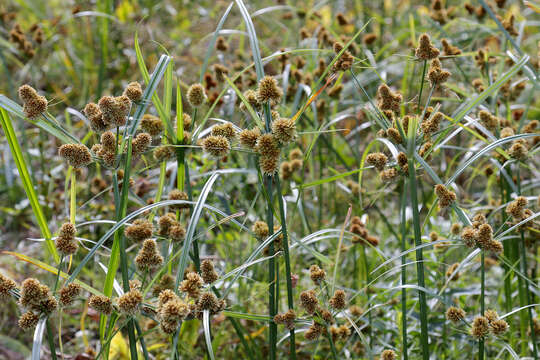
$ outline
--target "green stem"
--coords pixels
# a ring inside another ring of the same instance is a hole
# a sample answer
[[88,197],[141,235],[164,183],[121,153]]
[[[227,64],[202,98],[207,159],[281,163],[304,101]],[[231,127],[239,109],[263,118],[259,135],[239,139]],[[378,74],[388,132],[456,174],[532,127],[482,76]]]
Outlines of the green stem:
[[417,105],[417,114],[419,114],[420,108],[420,104],[423,90],[425,77],[426,72],[427,68],[427,60],[424,60],[423,63],[423,68],[421,80],[420,84],[420,88]]
[[52,329],[50,324],[50,320],[48,318],[46,321],[46,326],[47,336],[49,347],[51,354],[51,358],[52,360],[56,360],[57,359],[56,354],[56,349],[54,343],[54,337]]
[[420,306],[421,338],[422,359],[429,360],[428,326],[427,313],[428,310],[426,300],[426,295],[423,289],[425,289],[424,269],[423,258],[423,249],[419,247],[422,243],[421,237],[420,218],[418,209],[417,186],[415,166],[413,158],[409,157],[408,161],[409,173],[409,186],[413,215],[414,235],[416,248],[417,273],[418,285],[422,290],[419,289],[418,293]]
[[[289,247],[287,226],[282,193],[281,192],[281,186],[280,181],[278,173],[275,177],[276,181],[276,188],[281,219],[282,237],[283,235],[282,246],[284,251],[286,276],[287,294],[288,307],[290,310],[294,310],[293,290],[291,274],[291,269],[289,251]],[[295,336],[294,329],[291,329],[290,332],[289,345],[290,343],[290,359],[296,359]]]
[[[408,360],[407,329],[407,308],[406,299],[407,301],[406,289],[402,287],[401,296],[402,320],[402,343],[403,347],[402,352],[403,356],[403,360]],[[404,178],[401,184],[402,188],[401,207],[401,220],[400,224],[401,236],[401,251],[404,253],[406,250],[406,211],[405,213],[406,205],[406,199],[405,182]],[[407,283],[406,268],[406,255],[401,256],[401,262],[402,266],[401,271],[401,282],[402,286]]]
[[[484,316],[485,310],[485,298],[484,300],[485,292],[485,254],[484,250],[481,250],[481,293],[480,297],[481,309],[481,316]],[[484,338],[479,339],[479,360],[483,360],[484,358]]]

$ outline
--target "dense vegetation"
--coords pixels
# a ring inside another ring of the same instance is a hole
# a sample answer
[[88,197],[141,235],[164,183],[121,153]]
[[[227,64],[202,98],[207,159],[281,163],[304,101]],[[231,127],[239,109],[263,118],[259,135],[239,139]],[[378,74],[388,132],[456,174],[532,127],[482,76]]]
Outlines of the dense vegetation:
[[468,3],[451,0],[250,1],[128,0],[65,1],[9,0],[0,4],[0,231],[0,358],[5,359],[367,359],[539,359],[540,345],[538,242],[540,235],[539,128],[540,6],[535,1],[481,0]]

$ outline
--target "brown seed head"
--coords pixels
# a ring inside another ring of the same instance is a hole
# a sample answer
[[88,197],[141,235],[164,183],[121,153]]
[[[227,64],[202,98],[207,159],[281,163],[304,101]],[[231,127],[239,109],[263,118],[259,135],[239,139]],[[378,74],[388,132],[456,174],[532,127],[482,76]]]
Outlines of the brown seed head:
[[186,234],[186,230],[181,224],[177,224],[172,226],[171,226],[168,233],[169,237],[175,242],[179,242],[183,240],[184,240]]
[[197,273],[193,272],[186,273],[186,278],[180,283],[179,290],[183,292],[188,294],[191,298],[195,299],[199,298],[200,293],[200,289],[203,285],[203,281],[201,277]]
[[111,299],[103,295],[92,295],[89,300],[88,306],[93,309],[103,314],[107,315],[111,314],[112,310],[112,304]]
[[17,284],[12,280],[8,278],[1,274],[0,275],[0,299],[5,299],[11,296],[10,291],[15,289],[17,288]]
[[190,86],[187,93],[187,98],[189,103],[192,107],[197,108],[201,106],[206,100],[206,95],[203,86],[199,83],[195,83]]
[[67,306],[73,303],[74,299],[80,294],[81,290],[82,289],[80,285],[75,283],[71,283],[66,286],[60,289],[59,293],[59,297],[60,303],[63,306]]
[[284,145],[288,144],[296,138],[296,127],[294,119],[283,118],[279,118],[272,122],[272,133],[277,141],[281,144]]
[[301,306],[303,307],[308,314],[312,314],[317,310],[318,304],[318,300],[316,296],[315,290],[308,290],[301,292],[300,297]]
[[76,168],[86,166],[92,162],[92,157],[89,149],[83,144],[63,144],[59,149],[58,153],[62,157],[68,162],[68,164]]
[[103,122],[112,126],[122,126],[126,124],[127,116],[131,107],[131,100],[127,96],[123,95],[118,97],[105,96],[101,98],[98,102],[99,108],[102,114]]
[[255,128],[251,129],[246,129],[242,130],[239,134],[239,140],[242,145],[248,148],[253,149],[254,149],[258,139],[261,135],[259,128]]
[[384,168],[388,160],[387,156],[383,153],[379,152],[375,153],[370,153],[366,158],[366,162],[370,165],[374,166],[377,170],[382,171]]
[[397,358],[397,354],[392,350],[387,350],[389,349],[385,350],[381,353],[381,360],[396,360]]
[[325,279],[326,275],[325,271],[318,266],[316,265],[311,265],[310,270],[310,277],[312,281],[316,284],[320,284]]
[[346,307],[345,292],[339,289],[335,291],[333,296],[332,297],[329,301],[331,307],[337,310],[341,310],[345,308]]
[[136,314],[139,310],[141,304],[143,300],[143,296],[141,292],[137,289],[133,289],[119,297],[117,301],[120,312],[131,316]]
[[147,151],[152,141],[152,136],[149,134],[144,132],[136,135],[136,136],[132,141],[132,152],[134,156],[137,155],[141,154]]
[[142,99],[143,91],[139,82],[132,82],[130,83],[129,83],[125,90],[124,89],[123,95],[127,96],[130,100],[134,102],[138,102]]
[[[168,196],[168,200],[188,201],[189,198],[187,193],[178,189],[175,189],[171,190]],[[188,209],[191,205],[187,203],[181,203],[183,204],[179,204],[169,205],[170,208],[174,210]]]
[[210,284],[217,280],[218,279],[218,275],[215,270],[214,267],[213,262],[210,260],[206,259],[201,262],[200,268],[201,272],[201,276],[205,284]]
[[159,253],[157,247],[156,241],[152,239],[146,239],[143,243],[142,247],[139,251],[135,259],[135,263],[139,270],[154,270],[163,264],[163,257]]
[[446,319],[452,321],[453,323],[457,323],[463,319],[464,319],[466,314],[464,310],[460,308],[454,307],[452,306],[447,309],[446,314]]
[[158,161],[165,161],[170,159],[175,156],[175,149],[172,147],[167,145],[164,145],[160,146],[155,149],[153,154],[155,159]]
[[284,92],[279,87],[276,80],[271,76],[266,76],[260,80],[257,91],[257,98],[259,103],[262,104],[269,102],[274,103],[274,104],[279,102]]
[[143,219],[136,219],[131,226],[126,227],[124,232],[126,237],[131,240],[138,242],[142,241],[151,237],[153,230],[153,226],[151,222],[147,220]]
[[227,140],[232,141],[236,138],[236,132],[232,124],[233,123],[228,122],[223,124],[215,125],[212,129],[211,134],[214,136],[222,136],[226,138]]
[[439,50],[434,47],[431,42],[430,38],[428,34],[425,33],[420,36],[418,41],[419,45],[415,52],[417,58],[424,60],[430,60],[439,57]]
[[471,334],[474,338],[479,339],[484,338],[489,332],[489,324],[488,319],[483,316],[478,316],[474,318],[473,323],[471,330]]
[[39,320],[39,315],[36,314],[31,311],[28,311],[20,316],[18,323],[19,327],[24,331],[33,329],[37,324]]
[[453,192],[447,189],[444,185],[438,183],[435,187],[435,192],[439,199],[439,204],[441,208],[445,208],[451,205],[456,199],[456,194]]
[[213,157],[218,158],[222,158],[228,154],[230,150],[230,144],[228,140],[223,136],[209,136],[202,140],[202,146],[204,151]]

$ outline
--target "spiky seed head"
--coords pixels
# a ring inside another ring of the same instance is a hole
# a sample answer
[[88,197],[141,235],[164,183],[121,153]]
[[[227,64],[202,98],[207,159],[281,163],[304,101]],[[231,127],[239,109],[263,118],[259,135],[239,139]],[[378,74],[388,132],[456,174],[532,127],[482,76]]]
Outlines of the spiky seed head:
[[147,150],[150,145],[152,141],[152,137],[150,134],[143,132],[144,133],[140,133],[133,139],[132,144],[132,151],[133,155],[138,155],[143,153]]
[[179,242],[183,240],[184,240],[186,234],[186,230],[181,224],[177,224],[172,226],[171,226],[168,233],[169,237],[175,242]]
[[301,306],[303,307],[308,314],[312,314],[317,310],[318,304],[318,300],[316,295],[315,290],[308,290],[301,292],[300,297]]
[[92,162],[92,157],[90,151],[86,145],[82,144],[63,144],[59,149],[58,154],[68,162],[68,164],[76,168],[86,166]]
[[432,86],[440,85],[446,82],[451,75],[450,71],[443,69],[439,59],[436,58],[431,61],[430,67],[428,71],[428,78]]
[[194,299],[198,299],[200,294],[200,290],[203,285],[203,281],[199,274],[194,272],[190,272],[186,274],[186,278],[180,283],[179,290],[182,292],[187,293],[190,297]]
[[390,182],[396,179],[399,175],[398,171],[394,168],[389,168],[391,169],[386,169],[380,172],[379,175],[381,179],[381,181],[385,183]]
[[[458,280],[460,276],[459,272],[454,273],[456,271],[460,264],[459,263],[455,263],[448,267],[448,268],[446,272],[446,277],[451,281],[456,281]],[[452,275],[453,274],[453,277]]]
[[395,143],[398,144],[404,143],[403,142],[403,140],[399,132],[396,128],[390,127],[392,128],[388,128],[386,132],[386,136]]
[[17,288],[17,284],[11,279],[4,276],[4,275],[0,274],[0,300],[3,299],[10,297],[10,291],[15,289]]
[[226,140],[233,141],[236,137],[236,131],[233,126],[231,122],[227,122],[222,124],[216,125],[212,128],[211,134],[214,136],[222,136],[226,138],[228,139]]
[[511,146],[508,152],[511,157],[517,160],[523,160],[527,157],[528,153],[528,149],[527,148],[523,143],[518,141],[514,141]]
[[27,278],[22,282],[21,287],[21,292],[19,302],[23,307],[37,310],[41,310],[41,304],[48,299],[50,295],[50,291],[48,286],[40,283],[37,279],[33,278]]
[[432,44],[430,38],[428,34],[425,33],[420,36],[418,41],[419,45],[415,52],[416,57],[423,60],[430,60],[438,57],[440,52]]
[[490,325],[492,333],[497,336],[503,334],[507,331],[509,327],[507,322],[506,321],[501,319],[498,319],[491,322]]
[[188,305],[183,301],[177,297],[172,299],[161,306],[159,313],[160,317],[161,317],[162,321],[169,322],[177,322],[185,318],[189,314],[190,310]]
[[261,135],[260,129],[256,127],[252,129],[246,129],[242,130],[239,134],[239,140],[241,144],[245,147],[252,149],[254,148],[256,144],[258,139]]
[[125,90],[124,89],[123,95],[127,96],[130,100],[134,102],[138,102],[142,99],[143,91],[139,82],[132,82],[130,83],[129,83]]
[[500,132],[500,137],[503,138],[509,137],[514,135],[515,134],[513,128],[509,127],[504,127]]
[[103,314],[107,315],[111,314],[112,310],[112,303],[111,299],[103,295],[92,295],[89,300],[88,306],[93,309]]
[[375,153],[372,153],[368,154],[366,158],[366,162],[370,165],[374,166],[379,171],[383,170],[388,160],[387,156],[383,153],[379,152]]
[[75,238],[76,230],[75,226],[70,223],[65,223],[60,227],[59,235],[56,240],[55,245],[59,252],[65,255],[71,255],[75,253],[78,248],[78,244]]
[[453,306],[448,308],[445,315],[446,315],[446,319],[452,321],[453,323],[457,323],[463,319],[464,319],[466,314],[464,310]]
[[481,339],[485,337],[489,332],[489,322],[487,318],[483,316],[478,316],[474,318],[471,330],[471,335],[476,339]]
[[153,270],[162,265],[163,261],[163,257],[159,254],[156,241],[152,239],[146,239],[143,243],[142,247],[139,251],[135,259],[135,263],[139,270]]
[[476,244],[479,248],[483,249],[487,249],[492,241],[493,241],[493,232],[492,227],[488,224],[487,223],[479,226],[477,230],[475,235]]
[[190,86],[187,93],[187,98],[189,103],[192,107],[197,108],[204,104],[206,100],[206,95],[203,86],[199,83],[195,83]]
[[257,91],[257,99],[259,103],[263,104],[267,102],[278,103],[283,95],[283,91],[281,89],[278,85],[276,80],[271,76],[266,76],[260,80]]
[[106,131],[109,127],[103,120],[102,114],[100,109],[98,105],[92,102],[86,105],[83,111],[87,117],[89,121],[90,127],[94,132],[99,133]]
[[167,145],[163,145],[156,148],[153,153],[154,157],[157,161],[165,161],[170,159],[174,157],[175,153],[174,147]]
[[326,276],[326,272],[317,265],[313,264],[315,265],[311,265],[310,270],[310,277],[313,282],[318,285],[319,284],[324,280]]
[[39,315],[38,315],[31,311],[30,311],[23,313],[20,317],[18,321],[18,326],[24,331],[33,329],[37,324],[39,320]]
[[20,99],[24,102],[30,101],[38,96],[37,92],[34,88],[27,84],[23,84],[25,85],[20,86],[18,90],[18,94]]
[[456,199],[456,194],[453,192],[447,189],[444,185],[438,183],[435,187],[435,192],[439,199],[439,204],[441,208],[445,208],[451,205]]
[[260,239],[264,239],[268,237],[269,233],[269,228],[266,222],[262,221],[257,221],[252,225],[252,230],[259,240]]
[[461,230],[461,225],[458,223],[453,223],[451,226],[450,231],[452,235],[459,235]]
[[123,95],[118,97],[106,96],[102,97],[98,102],[98,105],[102,115],[104,123],[108,124],[111,126],[124,126],[127,120],[127,116],[131,107],[131,100],[127,96]]
[[272,132],[274,136],[278,142],[284,145],[289,143],[296,138],[296,127],[294,119],[283,118],[279,118],[272,122]]
[[78,284],[72,282],[66,286],[60,289],[59,296],[59,300],[61,305],[63,306],[67,306],[71,304],[72,304],[76,297],[80,294],[82,287]]
[[[175,189],[171,190],[168,196],[168,200],[188,201],[189,198],[187,193],[178,189]],[[180,204],[175,204],[168,206],[172,209],[177,210],[186,209],[190,207],[190,204],[186,203],[182,203]]]
[[213,262],[207,259],[202,261],[200,266],[201,272],[201,276],[205,284],[210,284],[217,280],[218,279],[218,275],[215,270],[214,267]]
[[278,157],[280,153],[279,145],[274,135],[270,133],[259,136],[255,146],[255,150],[260,155],[264,157]]
[[149,238],[152,236],[153,226],[151,222],[147,220],[143,219],[136,219],[131,226],[126,227],[124,232],[127,238],[134,241],[139,242]]
[[308,328],[304,334],[304,335],[307,341],[308,340],[312,341],[317,339],[325,330],[324,326],[315,322]]
[[117,145],[116,137],[114,133],[110,131],[105,131],[101,136],[100,140],[102,148],[103,149],[108,152],[115,152]]
[[261,170],[265,175],[272,176],[277,172],[279,165],[279,156],[273,157],[275,156],[260,156],[259,161],[259,163]]
[[120,312],[131,316],[137,313],[143,300],[143,296],[141,292],[137,289],[133,289],[119,297],[117,301]]
[[396,360],[397,358],[397,354],[392,350],[386,349],[388,350],[384,350],[381,354],[381,360]]
[[27,117],[31,119],[35,118],[47,110],[48,103],[45,97],[38,95],[35,89],[28,85],[24,85],[19,88],[19,96],[23,102],[23,111]]
[[222,158],[228,154],[230,150],[230,144],[226,137],[222,136],[212,136],[205,137],[202,142],[202,146],[204,151],[213,157],[218,158]]

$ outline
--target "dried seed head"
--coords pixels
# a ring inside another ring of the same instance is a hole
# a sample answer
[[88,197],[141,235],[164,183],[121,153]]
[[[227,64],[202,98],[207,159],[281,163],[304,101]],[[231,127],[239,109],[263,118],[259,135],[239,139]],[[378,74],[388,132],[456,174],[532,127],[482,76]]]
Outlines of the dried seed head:
[[186,278],[180,283],[179,290],[183,292],[188,294],[191,298],[195,299],[199,298],[200,293],[200,289],[203,285],[203,281],[201,277],[197,273],[193,272],[186,273]]
[[483,224],[478,227],[478,228],[476,232],[476,238],[475,236],[476,244],[477,246],[482,249],[487,249],[492,241],[493,241],[493,232],[492,227],[488,224]]
[[388,161],[387,157],[384,153],[380,152],[376,152],[378,153],[372,153],[368,154],[366,158],[366,162],[370,165],[374,166],[377,170],[382,171]]
[[64,223],[61,227],[59,232],[59,236],[57,238],[55,243],[56,247],[62,254],[67,255],[71,255],[75,253],[78,248],[78,244],[75,238],[76,230],[75,226],[70,223]]
[[218,275],[214,269],[214,266],[212,261],[207,259],[201,262],[200,268],[201,272],[201,276],[205,284],[210,284],[217,280],[218,279]]
[[86,166],[92,162],[92,157],[90,151],[86,145],[82,144],[63,144],[59,149],[58,153],[62,157],[68,162],[68,164],[76,168]]
[[396,128],[390,127],[392,128],[388,128],[386,132],[387,137],[394,142],[394,143],[399,144],[403,143],[403,140],[399,132]]
[[239,140],[242,145],[248,148],[252,149],[254,148],[256,144],[258,139],[261,135],[259,128],[254,128],[252,129],[246,129],[242,130],[239,134]]
[[504,249],[504,248],[501,242],[496,240],[491,240],[486,246],[486,250],[497,255],[502,253]]
[[398,171],[394,168],[391,168],[381,171],[379,174],[381,181],[386,183],[395,180],[398,176],[399,175]]
[[308,314],[312,314],[317,310],[318,304],[318,300],[316,296],[315,290],[307,290],[300,293],[300,299],[301,305],[305,310]]
[[143,296],[141,292],[137,289],[133,289],[119,297],[117,301],[120,312],[131,316],[136,314],[139,310],[141,304],[143,300]]
[[17,288],[17,284],[12,280],[8,278],[1,274],[0,275],[0,300],[8,298],[10,295],[10,290],[13,290]]
[[303,161],[299,159],[295,159],[290,162],[291,169],[292,171],[296,171],[302,168],[303,164]]
[[453,192],[447,189],[444,185],[438,183],[435,187],[435,192],[439,199],[439,204],[441,208],[445,208],[451,205],[456,199],[456,194]]
[[443,55],[446,56],[455,56],[461,54],[461,50],[457,47],[450,44],[447,39],[441,39],[441,43],[443,47]]
[[230,150],[230,144],[228,140],[223,136],[212,136],[205,137],[202,142],[202,146],[204,151],[210,155],[216,158],[222,158],[228,154]]
[[313,282],[318,285],[319,284],[325,279],[326,275],[325,271],[318,266],[316,265],[311,265],[310,270],[310,277]]
[[100,110],[102,114],[103,122],[112,126],[121,126],[125,125],[129,111],[131,107],[131,100],[127,96],[123,95],[118,97],[104,96],[98,101],[98,105]]
[[[456,271],[460,264],[459,263],[455,263],[448,267],[448,268],[446,272],[446,277],[451,281],[456,281],[458,280],[460,276],[459,272],[458,272],[454,274],[455,271]],[[454,275],[452,276],[453,273]]]
[[479,339],[484,338],[489,332],[489,324],[488,319],[483,316],[478,316],[474,318],[473,323],[471,330],[471,334],[474,338]]
[[527,198],[523,197],[524,196],[519,196],[513,201],[508,204],[506,208],[506,213],[512,216],[514,220],[518,220],[519,221],[523,219],[524,217],[524,212],[526,205],[527,207],[528,202]]
[[[334,72],[341,71],[345,71],[349,70],[352,66],[354,58],[353,57],[351,53],[347,50],[345,50],[333,65],[332,69]],[[333,49],[336,54],[336,55],[343,50],[343,46],[342,44],[338,42],[334,42],[333,47]]]
[[204,292],[200,297],[197,302],[197,310],[201,312],[201,313],[205,310],[209,310],[211,315],[217,314],[225,309],[226,304],[224,300],[219,300],[214,293],[210,292]]
[[269,233],[269,228],[266,222],[262,221],[257,221],[252,225],[252,230],[258,239],[264,239],[268,237]]
[[511,146],[508,152],[511,157],[518,160],[523,160],[527,157],[528,153],[528,149],[527,148],[522,142],[518,141],[514,141]]
[[89,300],[88,306],[93,309],[103,314],[107,315],[111,314],[112,310],[112,304],[111,299],[103,295],[92,295]]
[[227,140],[232,141],[236,138],[236,131],[233,126],[231,122],[227,122],[222,124],[216,125],[212,128],[211,134],[214,136],[221,136],[226,138]]
[[212,67],[213,70],[216,76],[216,79],[220,82],[226,81],[225,80],[225,75],[228,75],[229,71],[229,70],[227,67],[220,64],[214,64]]
[[138,102],[142,99],[143,91],[139,82],[132,82],[130,83],[129,83],[125,90],[124,89],[123,95],[127,96],[130,100],[134,102]]
[[180,224],[176,224],[176,225],[171,226],[168,232],[169,237],[175,242],[179,242],[185,239],[186,231],[184,227]]
[[464,310],[460,308],[454,307],[452,306],[447,309],[446,314],[446,319],[452,321],[453,323],[457,323],[463,319],[464,319],[466,314]]
[[60,289],[59,293],[59,297],[60,303],[63,306],[67,306],[73,303],[74,299],[80,294],[81,290],[82,289],[80,285],[75,283],[69,283],[68,285]]
[[33,329],[37,324],[39,320],[39,315],[36,314],[31,311],[29,311],[21,315],[18,321],[18,326],[24,331]]
[[304,334],[306,340],[311,340],[309,341],[316,340],[325,330],[324,326],[315,322],[308,328]]
[[266,157],[279,157],[280,151],[277,140],[273,134],[268,133],[258,137],[255,147],[255,151],[257,151],[261,156]]
[[116,137],[114,133],[110,131],[105,131],[101,136],[100,140],[102,148],[105,151],[114,153],[116,151],[117,145]]
[[110,127],[103,120],[102,114],[100,109],[98,105],[92,102],[85,105],[84,112],[88,119],[90,124],[90,128],[97,133],[101,133],[107,130]]
[[155,240],[151,239],[144,240],[144,242],[142,247],[138,253],[135,259],[135,263],[138,269],[146,271],[149,270],[153,270],[162,265],[163,261],[163,257],[159,253],[157,249],[157,245]]
[[132,151],[133,155],[138,155],[143,153],[147,150],[150,145],[152,141],[152,137],[150,134],[143,132],[143,133],[136,134],[138,135],[132,140]]
[[381,353],[381,360],[396,360],[397,358],[397,354],[392,350],[387,350],[389,349],[385,350]]
[[451,73],[447,70],[443,69],[441,63],[438,58],[434,58],[431,63],[428,72],[428,78],[431,84],[431,86],[435,86],[440,85],[446,82],[451,75]]
[[144,219],[138,219],[133,222],[133,224],[125,228],[125,236],[129,239],[138,242],[142,241],[151,237],[153,230],[153,226],[151,222]]
[[513,129],[510,127],[504,127],[500,132],[500,137],[503,138],[509,137],[514,135],[515,134]]
[[274,320],[275,323],[285,325],[289,330],[293,330],[294,328],[294,322],[296,318],[296,315],[294,311],[295,310],[289,309],[286,313],[280,314],[275,315]]
[[425,33],[420,36],[418,41],[419,45],[415,52],[416,58],[424,60],[429,60],[439,57],[439,50],[432,45],[430,38],[428,34]]
[[36,91],[30,85],[24,85],[19,88],[19,96],[23,102],[23,111],[28,118],[32,119],[38,117],[42,113],[46,111],[48,103],[45,97],[38,95]]
[[476,231],[474,228],[470,227],[465,227],[461,233],[461,237],[467,247],[471,248],[475,246],[476,240]]
[[273,176],[276,172],[278,170],[279,162],[279,158],[277,155],[276,157],[270,156],[261,156],[259,159],[259,164],[262,172],[266,175]]
[[159,229],[159,235],[166,236],[168,235],[169,231],[172,226],[177,225],[176,219],[176,215],[173,213],[168,213],[158,219]]
[[50,292],[48,286],[42,284],[36,279],[32,278],[28,278],[22,282],[21,287],[21,292],[19,300],[20,303],[23,307],[39,311],[41,308],[42,303],[46,301],[50,297]]
[[332,297],[329,301],[331,307],[337,310],[341,310],[345,308],[346,307],[345,292],[339,289],[335,291],[333,296]]
[[296,127],[294,119],[280,118],[272,121],[272,132],[275,138],[279,143],[284,145],[289,143],[296,138]]
[[195,83],[190,86],[187,93],[187,98],[189,103],[192,107],[197,108],[201,106],[206,100],[206,95],[203,86],[199,83]]
[[159,311],[159,315],[162,321],[169,322],[177,322],[183,319],[188,315],[190,311],[189,306],[171,291],[171,293],[174,295],[166,301],[162,303],[160,301]]
[[303,160],[303,154],[301,150],[297,148],[292,150],[291,151],[289,154],[289,159],[292,160]]
[[501,335],[507,331],[509,327],[508,324],[505,320],[499,319],[491,322],[490,323],[491,330],[494,335]]
[[[175,189],[171,190],[168,196],[169,200],[188,201],[189,198],[187,193],[178,189]],[[170,208],[175,210],[188,209],[191,205],[187,203],[182,203],[180,204],[169,205]]]
[[479,117],[481,122],[487,129],[491,131],[495,130],[498,126],[499,122],[498,118],[487,111],[482,109],[479,113]]
[[396,93],[392,92],[389,87],[385,84],[381,84],[378,89],[377,93],[378,103],[378,107],[382,110],[389,110],[395,113],[398,113],[400,108],[400,104],[402,100],[402,95],[396,92]]
[[167,145],[163,145],[161,146],[160,146],[155,149],[153,154],[155,159],[158,161],[165,161],[170,159],[175,156],[175,148]]
[[450,231],[452,235],[459,235],[461,230],[461,225],[458,223],[453,223],[451,226]]
[[276,80],[271,76],[266,76],[260,80],[257,90],[257,99],[260,104],[263,104],[269,102],[272,104],[278,103],[283,95],[283,91],[281,89],[278,85]]

